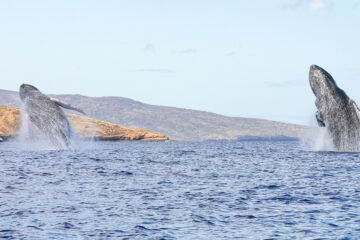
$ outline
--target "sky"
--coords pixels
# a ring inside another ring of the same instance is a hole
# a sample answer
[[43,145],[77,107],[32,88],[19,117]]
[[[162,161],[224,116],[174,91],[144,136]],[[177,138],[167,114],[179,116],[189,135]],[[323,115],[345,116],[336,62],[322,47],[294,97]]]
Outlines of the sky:
[[237,117],[253,117],[309,125],[315,123],[315,98],[308,83],[308,72],[311,64],[316,64],[326,69],[351,98],[360,104],[360,0],[256,0],[248,1],[232,0],[212,1],[192,0],[94,1],[88,0],[50,1],[26,0],[10,1],[0,0],[0,89],[17,90],[22,83],[32,84],[45,93],[60,94],[78,94],[95,97],[104,96],[120,96],[151,104],[202,110]]

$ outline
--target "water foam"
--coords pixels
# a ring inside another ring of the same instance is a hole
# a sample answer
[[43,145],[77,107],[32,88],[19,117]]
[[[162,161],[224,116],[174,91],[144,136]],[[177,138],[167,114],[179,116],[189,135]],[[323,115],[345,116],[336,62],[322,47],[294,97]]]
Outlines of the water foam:
[[[88,128],[88,133],[87,138],[82,138],[76,134],[71,130],[71,134],[70,143],[68,147],[64,146],[66,145],[60,146],[55,144],[50,141],[49,137],[44,134],[31,122],[27,113],[25,104],[22,104],[20,110],[20,126],[14,141],[20,149],[27,150],[61,150],[72,149],[70,150],[79,149],[89,149],[93,148],[95,143],[94,139],[96,131],[96,127],[87,117],[86,120]],[[54,137],[60,138],[60,136],[56,136]]]
[[332,138],[328,131],[327,127],[318,127],[314,116],[310,116],[312,117],[309,120],[309,124],[311,127],[306,131],[305,132],[302,141],[303,148],[304,148],[311,151],[337,151],[333,143],[333,142]]

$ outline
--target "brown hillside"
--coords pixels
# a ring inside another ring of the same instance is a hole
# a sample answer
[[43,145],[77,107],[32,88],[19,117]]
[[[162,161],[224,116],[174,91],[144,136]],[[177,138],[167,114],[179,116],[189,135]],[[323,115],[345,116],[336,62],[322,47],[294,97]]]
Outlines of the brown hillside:
[[[113,141],[126,140],[133,141],[131,140],[152,141],[164,141],[169,139],[165,135],[150,131],[141,129],[119,126],[121,125],[114,124],[85,117],[72,114],[68,114],[69,121],[75,133],[84,138],[89,138],[93,136],[98,140],[111,140]],[[7,138],[15,134],[19,126],[20,116],[19,109],[6,106],[0,106],[0,137]]]
[[0,106],[0,137],[6,138],[11,136],[15,134],[19,125],[20,115],[20,111],[16,108],[5,106]]

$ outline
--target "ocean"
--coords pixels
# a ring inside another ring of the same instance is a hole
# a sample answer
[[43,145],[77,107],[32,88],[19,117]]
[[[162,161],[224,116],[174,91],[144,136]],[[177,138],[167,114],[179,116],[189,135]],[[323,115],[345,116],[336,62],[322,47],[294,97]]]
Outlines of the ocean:
[[360,153],[319,152],[310,151],[299,141],[209,141],[205,142],[105,142],[85,143],[72,150],[42,150],[22,149],[15,143],[8,142],[0,143],[0,238],[15,239],[360,239]]

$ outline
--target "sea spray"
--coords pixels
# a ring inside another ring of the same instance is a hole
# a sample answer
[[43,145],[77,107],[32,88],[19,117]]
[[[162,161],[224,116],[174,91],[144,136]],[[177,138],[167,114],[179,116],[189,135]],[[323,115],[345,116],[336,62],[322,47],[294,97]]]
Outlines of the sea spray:
[[58,148],[53,145],[49,140],[47,136],[46,136],[30,121],[29,116],[26,111],[26,107],[24,103],[22,103],[20,109],[20,116],[19,129],[15,138],[14,137],[14,142],[17,144],[20,149],[27,150],[58,150]]
[[29,117],[24,108],[25,108],[24,104],[21,104],[20,113],[20,123],[19,129],[17,134],[17,138],[16,138],[19,143],[25,143],[29,141],[30,140],[29,123]]
[[314,151],[336,151],[336,147],[335,149],[332,139],[332,138],[329,133],[327,128],[325,127],[321,127],[323,128],[318,128],[312,129],[312,131],[308,133],[311,137],[312,142],[311,143],[311,150]]
[[52,143],[48,137],[37,128],[30,120],[26,110],[26,106],[23,102],[20,108],[20,114],[19,129],[13,141],[17,144],[20,149],[27,150],[59,150],[68,149],[72,150],[81,149],[92,149],[95,143],[94,139],[96,132],[96,124],[90,121],[90,119],[85,117],[86,121],[86,137],[82,137],[77,134],[71,129],[70,139],[68,148],[60,148]]
[[83,135],[81,136],[73,132],[71,140],[71,149],[92,149],[94,148],[96,143],[95,138],[97,125],[93,122],[88,117],[82,116],[85,120],[86,124],[85,123],[85,128],[83,131]]
[[312,151],[336,151],[332,138],[328,131],[327,127],[318,127],[314,116],[310,116],[312,117],[309,120],[309,124],[311,127],[306,130],[301,140],[301,144],[304,149]]

